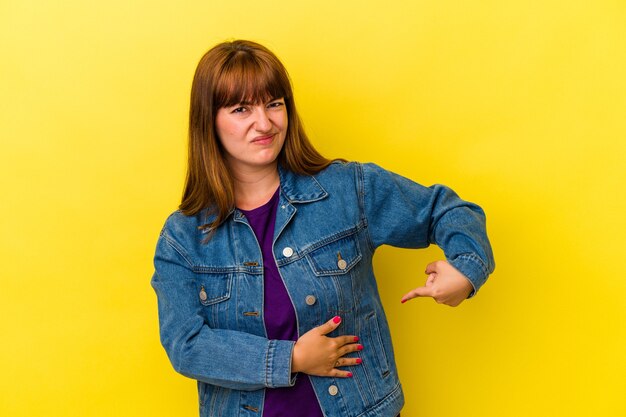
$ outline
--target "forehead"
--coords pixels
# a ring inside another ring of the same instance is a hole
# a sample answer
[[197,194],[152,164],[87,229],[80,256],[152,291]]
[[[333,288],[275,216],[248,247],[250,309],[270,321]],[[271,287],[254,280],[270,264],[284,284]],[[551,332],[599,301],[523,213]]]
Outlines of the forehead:
[[243,54],[234,57],[225,64],[221,72],[217,78],[214,93],[214,103],[217,108],[230,106],[242,103],[264,103],[273,99],[288,96],[289,80],[276,68],[260,59]]

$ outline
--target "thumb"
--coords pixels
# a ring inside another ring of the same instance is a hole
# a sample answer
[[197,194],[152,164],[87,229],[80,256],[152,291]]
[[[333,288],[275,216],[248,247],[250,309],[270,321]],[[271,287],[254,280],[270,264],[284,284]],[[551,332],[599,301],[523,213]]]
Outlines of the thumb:
[[410,291],[402,297],[401,302],[404,303],[409,300],[414,298],[421,297],[432,297],[432,289],[428,286],[422,286],[414,289]]
[[428,274],[437,273],[440,265],[441,261],[435,261],[430,263],[426,266],[425,273]]
[[321,335],[325,335],[332,332],[334,330],[340,325],[341,321],[341,317],[339,316],[335,316],[330,320],[323,324],[317,327]]

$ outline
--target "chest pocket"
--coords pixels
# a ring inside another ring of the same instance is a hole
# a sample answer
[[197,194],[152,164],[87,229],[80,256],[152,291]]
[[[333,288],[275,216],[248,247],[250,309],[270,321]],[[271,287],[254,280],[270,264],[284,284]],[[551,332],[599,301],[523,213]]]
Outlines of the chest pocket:
[[352,234],[329,243],[309,253],[307,258],[315,275],[320,276],[344,275],[350,272],[355,265],[360,261],[361,255],[356,236]]
[[230,274],[212,274],[205,273],[201,274],[198,274],[197,285],[197,292],[200,303],[207,306],[222,302],[230,298],[232,283],[232,278]]
[[202,273],[197,274],[196,289],[196,296],[199,302],[203,307],[203,314],[209,326],[215,328],[220,328],[227,326],[229,314],[229,303],[225,302],[231,298],[232,284],[233,279],[232,274],[212,273]]
[[354,307],[357,283],[353,276],[357,270],[357,266],[362,257],[356,236],[352,234],[338,239],[322,246],[310,252],[306,257],[309,264],[315,276],[319,278],[316,283],[319,288],[319,294],[322,294],[323,304],[331,314],[345,314],[353,311]]

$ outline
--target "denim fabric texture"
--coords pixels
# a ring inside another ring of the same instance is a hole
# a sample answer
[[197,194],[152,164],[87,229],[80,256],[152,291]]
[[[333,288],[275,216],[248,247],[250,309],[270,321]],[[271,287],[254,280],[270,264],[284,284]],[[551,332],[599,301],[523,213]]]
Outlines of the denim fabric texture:
[[[384,244],[406,248],[423,248],[435,243],[444,250],[447,260],[470,280],[476,293],[494,269],[494,261],[485,229],[485,216],[479,206],[462,200],[449,188],[439,185],[425,187],[372,164],[336,162],[315,176],[301,176],[280,168],[280,191],[273,246],[274,257],[296,312],[300,335],[338,315],[343,319],[339,328],[328,336],[356,334],[365,348],[353,356],[361,357],[364,363],[350,368],[353,378],[310,377],[324,414],[329,417],[395,417],[400,411],[405,400],[397,372],[389,329],[372,268],[372,258],[376,248]],[[206,211],[190,217],[176,211],[168,218],[158,240],[152,285],[157,294],[161,341],[175,370],[198,381],[200,416],[262,416],[265,389],[292,386],[297,376],[290,372],[294,341],[268,340],[263,320],[263,262],[259,245],[244,215],[236,208],[207,243],[203,243],[206,236],[198,227],[210,221]],[[419,277],[422,271],[409,271]]]

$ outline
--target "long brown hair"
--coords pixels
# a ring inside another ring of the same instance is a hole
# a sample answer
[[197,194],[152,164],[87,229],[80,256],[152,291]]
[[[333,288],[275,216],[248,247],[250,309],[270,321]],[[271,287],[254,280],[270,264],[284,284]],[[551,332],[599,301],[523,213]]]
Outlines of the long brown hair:
[[203,56],[198,64],[192,84],[189,120],[189,138],[188,167],[184,191],[180,208],[185,215],[194,215],[206,208],[215,218],[200,228],[211,232],[224,221],[235,206],[234,183],[224,156],[224,151],[216,133],[215,122],[217,110],[243,102],[259,103],[284,97],[288,116],[288,125],[284,144],[277,161],[284,168],[299,174],[312,175],[326,168],[332,161],[323,157],[311,144],[303,128],[297,112],[287,71],[275,55],[262,45],[247,40],[237,40],[216,45]]

